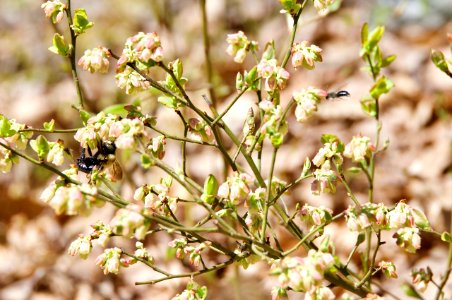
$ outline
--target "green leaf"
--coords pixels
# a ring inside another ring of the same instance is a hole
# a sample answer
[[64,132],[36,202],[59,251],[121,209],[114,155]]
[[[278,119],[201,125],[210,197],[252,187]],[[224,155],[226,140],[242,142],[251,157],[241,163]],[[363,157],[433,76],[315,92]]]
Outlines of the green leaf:
[[361,168],[355,167],[351,167],[346,170],[347,172],[356,174],[361,172],[362,170]]
[[44,160],[44,159],[49,151],[49,144],[47,140],[44,136],[40,135],[33,141],[32,142],[34,143],[30,143],[32,147],[33,150],[37,153],[40,160]]
[[405,294],[410,297],[418,299],[423,299],[423,298],[416,290],[413,285],[412,285],[408,283],[403,283],[401,287]]
[[322,144],[330,143],[334,143],[335,142],[340,143],[340,139],[336,136],[332,134],[324,134],[321,136],[321,140]]
[[167,96],[159,96],[158,98],[158,102],[164,105],[169,108],[173,109],[177,109],[178,107],[178,100],[177,102],[176,98]]
[[382,68],[389,66],[396,58],[396,55],[391,55],[386,57],[382,60],[381,65]]
[[366,23],[364,23],[361,30],[361,43],[363,47],[367,42],[368,40],[368,24]]
[[128,115],[129,111],[125,108],[124,104],[114,104],[116,105],[111,105],[103,109],[102,111],[107,114],[112,114],[120,116],[124,118]]
[[80,8],[82,9],[76,9],[74,13],[73,19],[73,23],[71,27],[77,36],[83,33],[88,29],[92,27],[94,24],[88,20],[87,14],[85,10],[86,9]]
[[441,235],[441,240],[448,243],[452,243],[452,237],[450,233],[448,232],[443,232]]
[[43,124],[43,128],[51,132],[53,132],[55,127],[55,120],[53,119],[49,122],[44,122]]
[[414,220],[415,223],[417,227],[423,230],[427,230],[432,228],[431,227],[427,218],[425,214],[420,210],[416,208],[412,208],[411,210]]
[[275,58],[275,53],[276,53],[274,41],[273,41],[266,43],[266,47],[264,52],[262,56],[263,59],[268,60]]
[[258,77],[257,68],[255,65],[249,72],[245,71],[244,74],[246,84],[253,90],[256,90],[258,85]]
[[214,175],[210,174],[206,179],[204,183],[204,194],[214,196],[216,196],[218,189],[218,182]]
[[359,233],[359,234],[356,241],[355,246],[358,246],[365,241],[365,234],[366,233],[363,232]]
[[72,45],[66,43],[64,36],[60,35],[61,34],[56,33],[53,38],[52,46],[48,48],[48,50],[56,54],[66,57],[70,54],[72,49]]
[[368,39],[368,45],[369,49],[372,49],[378,45],[378,43],[382,37],[385,30],[383,26],[378,26],[369,34]]
[[301,4],[297,3],[297,1],[295,0],[280,0],[280,2],[284,10],[293,15],[297,14],[298,12],[301,8]]
[[92,115],[88,112],[84,110],[80,110],[80,117],[82,121],[82,123],[86,126],[88,120],[91,116]]
[[141,163],[144,169],[147,169],[154,165],[154,163],[153,159],[149,156],[145,154],[142,154],[141,157]]
[[308,158],[306,158],[304,163],[303,168],[301,175],[303,177],[307,175],[311,167],[311,160]]
[[9,120],[4,116],[0,114],[0,137],[8,137],[12,136],[18,132],[12,129],[11,128],[11,124]]
[[433,63],[434,63],[436,67],[448,75],[452,77],[452,75],[451,71],[450,71],[444,55],[441,51],[439,51],[432,49],[431,52],[431,59]]
[[377,116],[376,115],[376,100],[372,97],[370,95],[365,98],[364,98],[360,101],[362,110],[370,116],[373,117]]
[[375,99],[378,99],[382,94],[386,94],[387,93],[394,87],[394,83],[383,75],[377,81],[372,87],[370,91],[371,96]]

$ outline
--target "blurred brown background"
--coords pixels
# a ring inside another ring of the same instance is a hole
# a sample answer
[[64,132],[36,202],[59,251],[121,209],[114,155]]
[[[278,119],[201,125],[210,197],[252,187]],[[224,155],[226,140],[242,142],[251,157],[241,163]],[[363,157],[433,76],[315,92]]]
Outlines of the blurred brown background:
[[[298,124],[292,115],[286,144],[279,152],[275,175],[288,182],[297,177],[306,156],[313,157],[320,145],[320,134],[327,133],[337,134],[344,142],[360,133],[374,138],[375,123],[360,110],[359,101],[372,85],[370,77],[361,70],[363,64],[359,59],[360,27],[367,21],[372,29],[377,24],[385,25],[387,29],[380,45],[385,55],[395,54],[398,58],[385,73],[397,84],[393,91],[381,99],[382,141],[389,140],[389,149],[378,158],[376,174],[376,199],[389,205],[403,199],[425,211],[435,230],[443,231],[449,228],[452,205],[452,130],[451,126],[452,96],[452,80],[434,67],[429,58],[430,48],[441,50],[450,58],[451,54],[446,35],[452,32],[452,6],[449,0],[425,1],[346,1],[339,11],[323,19],[310,9],[303,14],[296,41],[307,40],[323,48],[324,61],[311,71],[289,69],[292,75],[289,87],[282,93],[282,102],[287,103],[293,90],[311,85],[330,90],[346,89],[352,97],[322,104],[317,115],[306,124]],[[185,281],[171,281],[152,286],[134,287],[133,282],[153,278],[146,267],[134,265],[119,276],[104,276],[94,262],[97,249],[86,262],[66,255],[66,248],[72,240],[98,219],[108,221],[114,210],[107,206],[96,210],[89,218],[56,216],[51,209],[39,201],[40,192],[53,175],[22,161],[10,173],[0,175],[0,299],[167,299],[184,289]],[[42,2],[27,0],[1,0],[0,8],[0,113],[32,126],[41,127],[42,122],[55,118],[57,128],[75,128],[81,126],[77,113],[69,106],[77,101],[68,63],[47,50],[55,30],[40,8]],[[84,7],[95,26],[78,39],[78,58],[85,49],[104,45],[119,54],[126,39],[139,31],[160,33],[165,51],[165,62],[181,57],[192,96],[199,100],[208,88],[204,73],[200,10],[198,1],[97,0],[93,1],[73,1],[73,7]],[[234,83],[236,72],[251,68],[253,61],[249,58],[241,66],[226,55],[226,34],[242,30],[263,49],[267,41],[274,39],[280,54],[287,49],[288,27],[277,0],[209,0],[208,5],[209,33],[212,40],[212,55],[218,94],[221,100],[220,108],[235,96]],[[155,95],[143,94],[128,96],[115,87],[113,66],[106,76],[79,71],[87,97],[89,110],[96,113],[109,105],[140,99],[146,111],[159,116],[159,126],[178,133],[179,127],[172,122],[174,116],[168,109],[157,107]],[[224,273],[206,276],[199,281],[209,286],[209,299],[269,299],[274,279],[266,277],[266,266],[257,264],[245,271],[231,268]],[[410,268],[430,265],[435,274],[443,273],[448,249],[431,235],[422,234],[422,248],[417,255],[409,255],[396,248],[389,234],[378,258],[395,261],[400,279],[386,283],[388,288],[403,299],[399,285],[410,280]],[[339,187],[336,195],[312,196],[308,183],[297,186],[284,200],[292,208],[296,202],[328,206],[338,213],[349,205],[344,188]],[[200,180],[221,167],[218,156],[209,157],[210,163],[204,163],[207,155],[201,147],[189,147],[191,174]],[[254,95],[246,94],[226,116],[226,120],[238,133],[243,123],[244,113],[256,100]],[[356,241],[341,224],[329,226],[327,232],[336,237],[336,249],[343,259]],[[148,241],[147,247],[173,271],[183,270],[178,261],[165,260],[165,249],[170,237],[163,237],[158,241]],[[363,177],[358,176],[350,181],[359,198],[365,201],[367,185]],[[167,162],[177,166],[180,147],[169,142]],[[64,138],[77,154],[79,148],[70,136],[53,134],[50,139]],[[129,198],[133,188],[123,187],[122,193]],[[66,32],[64,20],[57,28]],[[429,286],[426,297],[436,290]],[[265,149],[264,161],[269,159],[269,152]],[[300,299],[300,295],[293,294],[291,299]]]

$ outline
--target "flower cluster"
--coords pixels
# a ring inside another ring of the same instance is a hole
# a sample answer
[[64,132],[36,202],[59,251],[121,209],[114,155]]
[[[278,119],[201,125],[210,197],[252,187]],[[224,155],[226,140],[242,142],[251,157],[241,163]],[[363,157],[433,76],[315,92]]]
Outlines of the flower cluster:
[[303,89],[299,91],[293,93],[293,98],[297,105],[295,111],[295,115],[298,122],[304,122],[308,120],[317,110],[318,104],[327,96],[327,92],[323,90],[311,87],[307,89]]
[[[71,183],[67,183],[64,178],[59,177],[44,189],[40,197],[40,199],[49,205],[58,214],[72,215],[83,214],[89,214],[94,206],[98,206],[103,205],[104,202],[97,199],[97,188],[87,184],[83,184],[79,185]],[[70,178],[75,180],[77,178],[78,170],[74,167],[62,172]]]
[[160,135],[151,139],[151,141],[147,148],[148,152],[149,150],[153,156],[159,159],[163,159],[165,152],[166,138],[164,135]]
[[88,257],[91,252],[92,248],[91,236],[89,235],[84,235],[80,234],[78,238],[71,243],[68,250],[68,254],[72,256],[74,256],[78,255],[80,258],[85,259]]
[[403,202],[399,202],[396,207],[391,210],[385,207],[382,203],[376,204],[372,203],[368,203],[358,208],[349,208],[346,213],[347,225],[350,230],[361,232],[371,226],[376,229],[385,230],[397,229],[397,232],[393,236],[396,240],[397,245],[403,248],[408,252],[413,253],[421,247],[421,238],[419,234],[419,229],[429,229],[430,227],[428,220],[420,210],[413,208]]
[[196,283],[194,281],[190,281],[187,285],[186,289],[180,294],[178,294],[170,300],[205,300],[207,297],[207,287],[205,286],[200,286]]
[[263,122],[260,131],[262,135],[269,138],[273,146],[278,146],[282,144],[284,137],[288,130],[287,122],[284,118],[282,107],[279,105],[274,105],[271,101],[265,100],[259,103],[259,107],[263,110],[264,114]]
[[412,270],[411,274],[413,286],[414,285],[418,291],[422,293],[427,289],[428,285],[432,280],[433,273],[429,267],[425,268],[427,269],[422,268],[420,269],[416,269]]
[[182,259],[187,256],[189,257],[189,263],[197,268],[200,264],[202,259],[201,254],[202,251],[209,248],[212,242],[207,241],[200,243],[196,246],[187,245],[189,244],[185,238],[179,238],[181,239],[176,239],[168,243],[168,247],[169,246],[176,249],[176,258]]
[[219,186],[218,192],[218,196],[223,199],[226,199],[227,202],[233,206],[236,206],[247,200],[250,194],[251,190],[250,186],[253,182],[253,178],[249,175],[245,173],[235,173],[232,177],[228,177],[227,181],[223,183]]
[[320,15],[324,15],[328,14],[328,6],[332,5],[335,1],[336,0],[314,0],[314,6]]
[[61,139],[56,142],[49,142],[42,136],[40,136],[36,139],[30,141],[30,145],[33,150],[37,153],[40,159],[46,158],[47,162],[50,162],[60,167],[64,162],[64,157],[68,155],[65,150],[64,143]]
[[87,121],[87,125],[77,131],[74,137],[80,143],[82,148],[89,148],[93,151],[98,148],[99,141],[108,141],[113,142],[118,149],[135,149],[140,141],[145,144],[149,143],[150,139],[150,130],[144,125],[146,117],[129,119],[130,118],[122,118],[116,115],[100,112],[100,113],[92,117]]
[[378,266],[382,271],[387,278],[398,278],[395,265],[391,262],[381,261],[378,264]]
[[139,33],[127,39],[123,50],[122,54],[117,63],[117,72],[123,72],[125,68],[128,63],[135,63],[140,70],[144,70],[152,66],[157,62],[161,62],[163,59],[163,48],[161,47],[161,43],[160,38],[157,33],[153,32],[151,33],[147,33],[139,32]]
[[59,0],[49,0],[41,5],[41,8],[44,9],[44,10],[46,17],[51,18],[52,22],[55,24],[61,21],[64,15],[65,9],[66,9],[66,5],[60,2],[62,1]]
[[226,51],[229,55],[234,57],[234,61],[241,64],[244,60],[247,54],[250,50],[257,49],[257,42],[253,41],[249,41],[246,35],[242,31],[238,31],[237,33],[232,34],[228,34],[226,39],[228,46]]
[[114,217],[111,221],[110,224],[113,234],[124,236],[129,238],[134,237],[139,240],[144,239],[150,226],[150,221],[148,218],[144,217],[140,208],[138,205],[130,204],[125,208],[121,209],[117,211]]
[[204,120],[200,120],[199,118],[190,118],[188,121],[188,137],[194,140],[198,141],[211,142],[214,138],[213,132],[212,130]]
[[322,62],[322,57],[321,55],[322,49],[316,45],[312,45],[308,46],[308,41],[303,41],[299,43],[298,42],[294,43],[292,47],[292,64],[295,69],[301,66],[308,69],[312,69],[315,67],[314,62]]
[[257,66],[257,74],[265,80],[265,89],[268,93],[279,91],[285,88],[290,77],[289,72],[282,67],[277,65],[277,60],[274,58],[269,59],[263,58],[262,59]]
[[248,208],[248,212],[246,216],[245,221],[251,233],[257,234],[261,228],[263,220],[263,210],[266,192],[266,188],[257,188],[255,191],[250,193],[248,198],[245,203],[245,207]]
[[328,208],[322,207],[314,207],[307,204],[305,204],[301,209],[300,213],[302,214],[300,215],[302,220],[308,223],[308,225],[313,227],[315,226],[319,226],[326,223],[331,221],[332,217],[332,210]]
[[[26,148],[28,141],[32,136],[34,132],[28,131],[20,131],[26,129],[26,125],[18,123],[13,119],[8,119],[0,113],[0,142],[5,145],[11,148],[19,150],[23,150]],[[18,157],[10,150],[4,147],[0,146],[0,170],[2,173],[6,173],[10,171],[13,163],[18,163]]]
[[121,259],[122,250],[116,247],[114,248],[105,249],[103,253],[96,258],[96,265],[97,265],[103,270],[105,275],[109,273],[118,274],[120,269],[121,264],[120,257]]
[[[272,266],[270,274],[278,276],[278,280],[281,287],[285,289],[289,288],[295,291],[300,291],[306,293],[305,299],[334,299],[334,295],[331,291],[327,291],[323,284],[325,271],[331,267],[334,261],[333,255],[311,249],[308,253],[308,256],[303,258],[297,257],[285,257],[284,259],[275,261]],[[316,298],[318,294],[322,296],[322,298]]]
[[163,49],[161,46],[160,38],[155,32],[147,33],[140,32],[134,36],[127,39],[122,54],[117,63],[117,73],[115,77],[118,87],[125,90],[127,94],[131,94],[135,92],[146,90],[150,87],[150,83],[140,74],[127,64],[132,63],[140,70],[146,70],[163,60]]
[[172,181],[170,176],[168,179],[161,179],[161,182],[159,184],[149,185],[144,185],[140,187],[135,191],[134,195],[134,199],[140,202],[144,202],[145,213],[147,214],[148,210],[153,213],[162,214],[170,214],[170,210],[174,213],[177,209],[177,198],[169,196],[169,192]]
[[313,164],[318,168],[314,171],[314,175],[315,179],[311,186],[311,191],[317,195],[321,193],[335,193],[336,189],[336,185],[337,177],[335,172],[331,169],[331,165],[333,162],[336,166],[342,164],[343,160],[341,153],[343,149],[343,146],[341,142],[337,140],[333,140],[324,143],[324,147],[320,149],[316,155],[312,160]]
[[295,116],[298,122],[305,122],[317,111],[317,107],[321,100],[325,99],[327,92],[323,90],[314,88],[310,86],[309,88],[300,90],[301,91],[294,92],[292,96],[297,106],[295,109]]
[[359,135],[352,138],[352,140],[346,145],[343,153],[345,157],[351,158],[353,162],[365,162],[371,155],[376,149],[374,145],[371,142],[369,137]]
[[85,50],[84,55],[79,59],[78,63],[83,69],[88,71],[92,73],[96,72],[103,73],[107,73],[109,68],[109,61],[108,59],[111,55],[110,51],[104,47],[100,47],[96,48],[90,49]]

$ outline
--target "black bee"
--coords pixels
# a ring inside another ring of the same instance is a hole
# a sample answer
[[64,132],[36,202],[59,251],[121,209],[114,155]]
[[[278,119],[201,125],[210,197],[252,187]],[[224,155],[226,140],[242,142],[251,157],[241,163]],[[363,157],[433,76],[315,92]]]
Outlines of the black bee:
[[326,97],[327,100],[330,99],[340,98],[345,97],[349,97],[350,95],[351,94],[347,91],[343,90],[336,92],[329,92]]
[[[105,168],[106,173],[107,173],[113,182],[122,178],[122,171],[121,167],[117,161],[115,157],[116,147],[114,143],[110,142],[103,142],[98,145],[97,152],[93,154],[91,148],[82,148],[80,158],[77,159],[77,166],[79,170],[87,174],[91,173],[96,169]],[[86,152],[88,152],[89,156],[86,156]]]

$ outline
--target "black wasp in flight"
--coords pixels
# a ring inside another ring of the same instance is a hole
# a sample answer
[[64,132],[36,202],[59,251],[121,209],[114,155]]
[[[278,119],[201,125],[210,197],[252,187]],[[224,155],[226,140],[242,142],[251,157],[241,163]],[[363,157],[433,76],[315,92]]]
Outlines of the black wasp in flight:
[[329,92],[326,97],[327,100],[330,99],[340,98],[345,97],[349,97],[350,95],[350,93],[349,92],[345,90],[340,90],[342,91],[333,92]]

